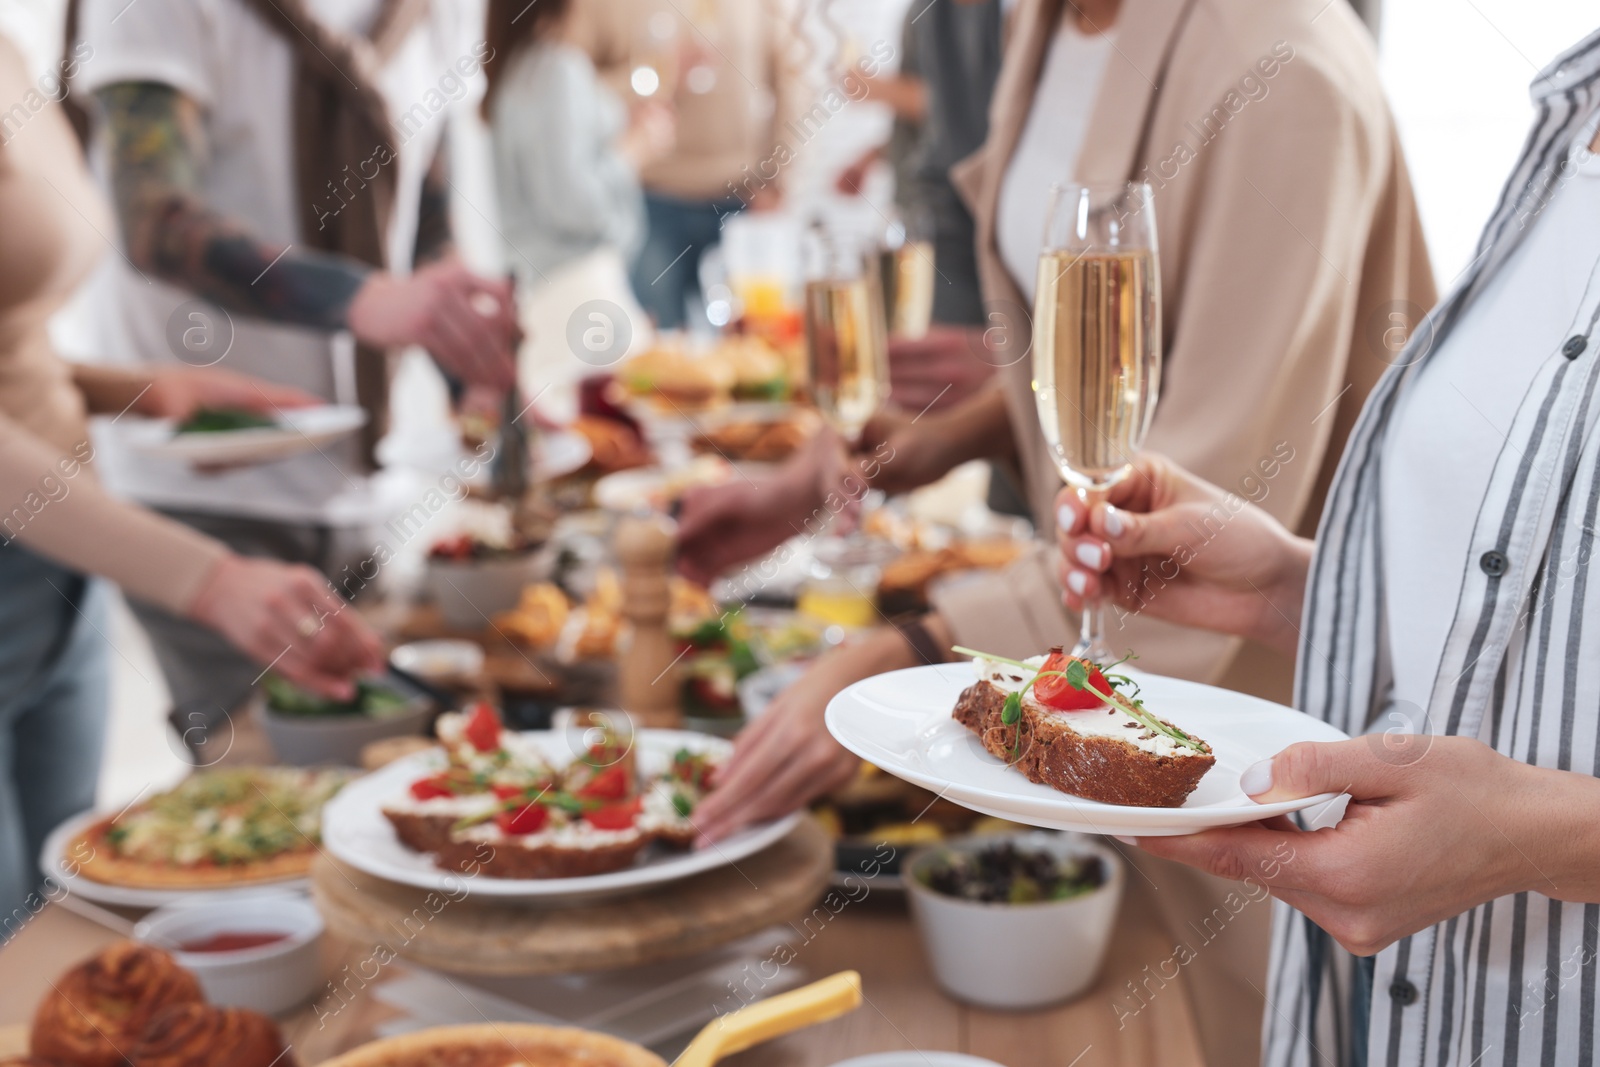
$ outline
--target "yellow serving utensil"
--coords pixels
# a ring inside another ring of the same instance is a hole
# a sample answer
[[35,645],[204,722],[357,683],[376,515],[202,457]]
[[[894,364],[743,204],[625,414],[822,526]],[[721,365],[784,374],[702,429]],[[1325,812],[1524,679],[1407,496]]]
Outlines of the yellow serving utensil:
[[799,988],[747,1006],[708,1023],[674,1062],[673,1067],[710,1067],[722,1058],[792,1031],[837,1017],[859,1006],[862,1000],[860,974],[854,970],[841,972]]

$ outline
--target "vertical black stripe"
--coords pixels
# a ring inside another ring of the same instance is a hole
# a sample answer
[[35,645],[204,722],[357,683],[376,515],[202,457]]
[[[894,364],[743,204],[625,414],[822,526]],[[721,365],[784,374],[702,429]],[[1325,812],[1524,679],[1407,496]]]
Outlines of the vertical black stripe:
[[1517,1039],[1522,1003],[1528,893],[1524,892],[1514,895],[1510,923],[1510,938],[1507,1000],[1504,1019],[1506,1046],[1502,1063],[1504,1067],[1516,1067],[1520,1054],[1520,1045]]
[[[1597,930],[1600,926],[1600,905],[1589,903],[1583,905],[1582,973],[1580,983],[1578,1033],[1578,1063],[1587,1065],[1595,1063],[1595,1014],[1597,994],[1596,983],[1596,955],[1600,948],[1597,944]],[[1596,760],[1596,774],[1600,774],[1600,759]]]
[[1540,1067],[1555,1067],[1557,1060],[1560,989],[1562,902],[1547,899],[1547,923],[1544,982],[1540,1007],[1542,1014]]
[[[1455,992],[1456,970],[1455,940],[1459,919],[1459,915],[1448,920],[1442,937],[1444,960],[1440,992],[1438,1036],[1439,1046],[1438,1067],[1446,1067],[1456,1044],[1454,1039],[1455,1027]],[[1435,954],[1440,950],[1436,943]]]
[[[1389,1014],[1389,1030],[1385,1062],[1388,1067],[1400,1067],[1399,1055],[1405,1020],[1404,1014],[1407,1009],[1392,1002]],[[1409,965],[1414,938],[1409,936],[1402,939],[1397,943],[1394,970],[1389,981],[1393,982],[1406,978]],[[1374,997],[1379,996],[1379,990],[1375,987]]]
[[1480,910],[1483,916],[1483,923],[1480,931],[1475,971],[1474,1007],[1471,1028],[1470,1063],[1480,1063],[1484,1055],[1484,1035],[1487,983],[1493,929],[1492,924],[1495,902],[1491,900],[1483,905]]

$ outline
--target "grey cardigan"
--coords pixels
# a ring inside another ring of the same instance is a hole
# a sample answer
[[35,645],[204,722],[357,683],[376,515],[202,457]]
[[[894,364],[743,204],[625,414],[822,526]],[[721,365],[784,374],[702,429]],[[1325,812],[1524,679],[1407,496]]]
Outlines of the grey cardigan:
[[615,146],[626,125],[626,110],[612,91],[600,81],[590,60],[582,51],[562,43],[538,43],[513,59],[491,108],[491,129],[498,199],[509,268],[528,281],[537,281],[555,269],[604,245],[615,247],[630,261],[642,243],[644,232],[643,197],[636,172]]

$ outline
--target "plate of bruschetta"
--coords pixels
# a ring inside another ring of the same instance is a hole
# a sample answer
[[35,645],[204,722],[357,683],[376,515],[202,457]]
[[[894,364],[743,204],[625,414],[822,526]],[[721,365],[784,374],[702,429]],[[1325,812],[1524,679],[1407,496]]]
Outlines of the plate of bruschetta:
[[423,888],[500,899],[587,898],[628,892],[730,864],[772,845],[793,829],[797,816],[762,824],[703,848],[692,815],[732,747],[725,739],[685,731],[619,728],[603,715],[587,728],[520,732],[504,729],[492,706],[480,704],[465,712],[444,714],[436,725],[440,746],[400,759],[349,785],[323,810],[323,845],[333,857],[378,878]]
[[900,670],[865,679],[840,692],[826,708],[826,727],[843,746],[880,768],[972,810],[1034,826],[1120,836],[1173,836],[1305,810],[1313,818],[1331,810],[1341,794],[1325,794],[1292,801],[1258,804],[1239,788],[1242,771],[1296,742],[1346,740],[1344,732],[1289,708],[1232,691],[1136,671],[1124,663],[1098,664],[1055,650],[1025,659],[1011,659],[958,648],[967,661]]

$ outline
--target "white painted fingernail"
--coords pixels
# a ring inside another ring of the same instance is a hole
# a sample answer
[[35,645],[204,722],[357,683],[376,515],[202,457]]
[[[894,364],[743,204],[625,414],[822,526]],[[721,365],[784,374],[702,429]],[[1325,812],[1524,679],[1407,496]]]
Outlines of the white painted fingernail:
[[1082,571],[1073,570],[1068,573],[1067,580],[1067,585],[1071,591],[1081,596],[1085,593],[1086,587],[1086,578]]
[[1113,835],[1114,839],[1126,845],[1137,847],[1137,839],[1132,837],[1127,836]]
[[1075,528],[1077,521],[1077,511],[1068,504],[1061,504],[1058,509],[1057,516],[1059,528],[1064,532],[1070,532]]
[[1102,564],[1102,552],[1100,546],[1090,543],[1083,543],[1076,548],[1076,556],[1083,564],[1093,569],[1099,569]]
[[1107,505],[1104,511],[1104,525],[1107,534],[1112,537],[1119,537],[1124,531],[1125,526],[1120,512],[1114,507]]
[[1271,758],[1253,763],[1240,777],[1240,789],[1249,796],[1257,796],[1270,790],[1273,782],[1273,766]]

